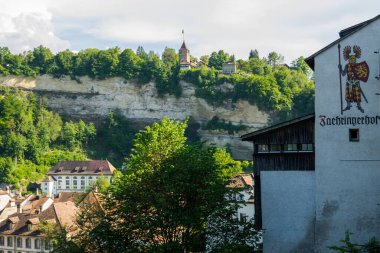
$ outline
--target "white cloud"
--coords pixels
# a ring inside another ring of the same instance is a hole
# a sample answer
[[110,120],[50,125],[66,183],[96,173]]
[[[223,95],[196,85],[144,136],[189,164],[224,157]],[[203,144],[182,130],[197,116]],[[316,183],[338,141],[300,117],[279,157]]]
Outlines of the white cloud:
[[2,12],[0,15],[0,45],[3,46],[9,47],[12,52],[17,53],[27,50],[29,50],[40,45],[46,46],[55,52],[71,47],[69,41],[61,39],[54,34],[54,29],[52,23],[52,17],[50,13],[44,12],[25,12],[12,15]]

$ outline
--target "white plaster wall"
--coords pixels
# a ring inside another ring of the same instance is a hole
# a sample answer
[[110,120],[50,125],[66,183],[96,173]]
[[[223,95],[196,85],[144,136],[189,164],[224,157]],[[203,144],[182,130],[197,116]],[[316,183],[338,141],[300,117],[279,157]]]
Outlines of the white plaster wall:
[[253,219],[254,217],[254,204],[252,203],[248,203],[248,201],[251,195],[250,194],[250,193],[245,190],[244,190],[240,192],[242,195],[242,200],[244,201],[245,205],[240,206],[240,207],[237,212],[238,218],[240,218],[240,215],[241,213],[247,215],[247,220]]
[[314,242],[315,201],[315,175],[314,171],[261,171],[262,216],[264,233],[263,236],[264,253],[299,252],[313,252]]
[[[328,117],[344,116],[357,117],[363,117],[368,116],[373,117],[380,116],[379,97],[376,93],[380,93],[380,82],[374,78],[378,73],[379,63],[378,54],[373,53],[380,48],[380,21],[379,19],[341,42],[341,52],[346,45],[352,46],[357,45],[361,47],[362,55],[358,62],[366,61],[370,69],[370,74],[367,83],[361,82],[361,86],[368,100],[367,104],[362,97],[363,114],[358,110],[354,103],[352,108],[341,115],[340,110],[339,74],[338,69],[338,49],[336,44],[315,58],[316,104],[315,146],[316,150],[316,240],[317,252],[330,252],[326,247],[340,244],[339,240],[343,239],[345,230],[349,230],[353,233],[352,240],[357,243],[364,243],[371,237],[380,235],[380,151],[380,119],[377,125],[365,125],[361,124],[356,126],[342,125],[321,126],[319,116],[324,115]],[[349,142],[349,128],[358,128],[360,132],[360,142]],[[345,81],[346,77],[342,77],[343,108],[345,106],[344,95]],[[341,55],[342,67],[346,63]]]

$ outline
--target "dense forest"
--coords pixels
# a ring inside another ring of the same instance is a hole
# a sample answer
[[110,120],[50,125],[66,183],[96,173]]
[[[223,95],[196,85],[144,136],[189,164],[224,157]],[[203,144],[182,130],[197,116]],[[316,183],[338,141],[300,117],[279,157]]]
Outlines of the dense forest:
[[258,50],[251,50],[247,60],[240,59],[236,61],[238,70],[236,74],[225,75],[221,73],[223,63],[236,59],[222,50],[200,57],[204,65],[200,68],[183,71],[179,71],[177,51],[166,47],[161,57],[153,52],[146,53],[142,47],[138,48],[136,52],[130,49],[121,50],[117,47],[104,50],[94,49],[86,49],[77,53],[67,50],[54,54],[47,48],[40,46],[32,50],[17,54],[12,54],[7,47],[0,48],[0,74],[5,75],[15,75],[34,76],[48,74],[58,78],[66,75],[80,82],[80,76],[88,76],[95,79],[104,79],[112,77],[120,77],[143,84],[151,81],[155,82],[159,95],[170,94],[181,96],[180,79],[196,85],[196,95],[205,99],[210,103],[217,106],[230,99],[234,102],[239,99],[244,99],[259,106],[261,110],[276,113],[278,120],[285,120],[313,112],[314,104],[314,84],[311,70],[301,57],[293,61],[290,67],[283,63],[283,58],[279,53],[273,52],[269,53],[267,57],[260,57]]

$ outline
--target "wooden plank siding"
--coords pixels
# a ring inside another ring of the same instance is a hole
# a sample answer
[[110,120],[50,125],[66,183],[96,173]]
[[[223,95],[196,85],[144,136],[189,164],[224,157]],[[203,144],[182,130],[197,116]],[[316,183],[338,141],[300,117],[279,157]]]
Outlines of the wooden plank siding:
[[[309,115],[296,119],[254,132],[242,137],[243,140],[253,142],[254,148],[253,158],[255,175],[260,175],[260,171],[278,171],[295,170],[306,171],[315,170],[314,134],[314,129],[315,119],[314,115]],[[287,150],[287,144],[296,144],[298,150]],[[302,144],[312,144],[312,150],[302,150]],[[269,149],[263,151],[258,148],[262,145],[268,145]],[[277,145],[277,149],[273,151],[271,149],[271,145]]]
[[254,162],[254,169],[257,174],[260,174],[260,171],[274,171],[297,170],[301,170],[299,171],[308,170],[315,170],[315,157],[314,152],[296,153],[298,152],[292,153],[255,153],[253,158]]

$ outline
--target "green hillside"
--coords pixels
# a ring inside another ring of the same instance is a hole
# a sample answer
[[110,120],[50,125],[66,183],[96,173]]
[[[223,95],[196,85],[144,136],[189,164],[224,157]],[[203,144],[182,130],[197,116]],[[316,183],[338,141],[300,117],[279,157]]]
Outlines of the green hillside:
[[[181,96],[181,87],[178,81],[183,80],[196,85],[196,96],[204,98],[211,104],[217,106],[230,99],[234,102],[239,99],[247,100],[251,103],[258,105],[260,109],[274,114],[277,120],[285,120],[313,112],[314,104],[314,83],[311,77],[311,71],[301,57],[291,63],[290,67],[282,63],[283,56],[273,51],[266,57],[260,58],[257,50],[251,51],[247,60],[240,59],[236,61],[238,70],[235,74],[227,75],[221,74],[221,68],[224,62],[234,60],[234,56],[230,56],[222,50],[199,58],[206,64],[200,68],[180,71],[178,65],[178,55],[175,49],[166,48],[161,57],[153,52],[146,53],[141,46],[136,53],[130,49],[111,48],[106,50],[92,49],[87,49],[77,53],[67,50],[54,54],[47,48],[40,46],[32,50],[18,54],[13,54],[6,48],[0,48],[0,73],[4,75],[15,75],[34,76],[48,74],[58,78],[64,76],[69,76],[81,83],[78,77],[87,76],[96,79],[104,79],[112,77],[121,77],[127,80],[133,80],[141,84],[154,81],[159,95],[170,94]],[[226,89],[222,85],[226,83],[232,85]]]

